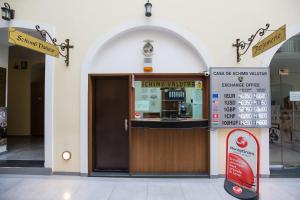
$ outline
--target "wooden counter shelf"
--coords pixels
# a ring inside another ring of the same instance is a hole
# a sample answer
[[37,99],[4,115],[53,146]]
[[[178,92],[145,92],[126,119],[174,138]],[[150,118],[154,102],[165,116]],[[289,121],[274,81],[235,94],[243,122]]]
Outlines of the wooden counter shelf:
[[208,120],[181,119],[177,120],[172,119],[168,120],[163,120],[155,118],[157,119],[135,119],[131,121],[131,126],[130,171],[132,174],[137,173],[176,173],[180,174],[193,173],[208,173],[209,164],[209,155],[208,146],[209,142],[208,127]]
[[145,127],[152,128],[207,128],[208,126],[208,120],[204,120],[188,119],[165,119],[155,118],[151,119],[135,119],[131,120],[131,127],[142,127],[147,128]]

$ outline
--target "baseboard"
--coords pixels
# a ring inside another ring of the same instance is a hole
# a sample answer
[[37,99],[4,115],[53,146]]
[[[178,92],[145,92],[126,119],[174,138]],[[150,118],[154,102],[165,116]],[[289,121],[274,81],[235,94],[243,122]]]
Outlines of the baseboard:
[[80,176],[84,177],[88,177],[88,173],[80,173]]
[[225,174],[220,174],[216,175],[210,175],[209,177],[212,179],[225,178]]
[[51,174],[55,175],[59,175],[70,176],[81,176],[81,173],[79,172],[69,172],[59,171],[55,171]]
[[92,172],[92,173],[88,175],[91,177],[130,177],[130,174],[127,172]]
[[[225,174],[219,174],[217,175],[210,175],[210,178],[215,179],[221,178],[225,178]],[[260,174],[260,178],[269,178],[270,176],[271,175],[265,174]]]
[[50,175],[52,174],[52,170],[51,168],[35,167],[0,167],[0,174],[10,174],[27,175]]
[[262,174],[261,173],[260,178],[270,178],[270,174]]

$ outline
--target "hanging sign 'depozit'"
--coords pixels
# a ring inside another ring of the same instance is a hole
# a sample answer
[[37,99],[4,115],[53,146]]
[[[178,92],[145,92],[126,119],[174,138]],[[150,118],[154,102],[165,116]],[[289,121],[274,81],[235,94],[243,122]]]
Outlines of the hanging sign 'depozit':
[[271,48],[280,43],[286,40],[286,25],[284,25],[278,29],[267,37],[261,41],[256,44],[256,45],[252,47],[252,56],[255,57],[266,51]]
[[32,50],[46,54],[51,56],[58,57],[59,57],[59,51],[57,47],[49,43],[39,39],[27,34],[10,27],[8,30],[8,39],[9,43],[16,45],[18,45]]

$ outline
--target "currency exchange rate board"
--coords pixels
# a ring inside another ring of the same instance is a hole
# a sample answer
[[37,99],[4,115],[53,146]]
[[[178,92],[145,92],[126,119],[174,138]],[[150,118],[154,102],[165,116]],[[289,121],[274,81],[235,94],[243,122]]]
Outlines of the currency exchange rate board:
[[210,114],[211,123],[211,127],[215,127],[224,128],[228,127],[269,128],[271,124],[270,107],[271,109],[270,100],[270,76],[268,68],[247,68],[243,67],[225,68],[216,68],[210,68],[210,102],[211,110]]

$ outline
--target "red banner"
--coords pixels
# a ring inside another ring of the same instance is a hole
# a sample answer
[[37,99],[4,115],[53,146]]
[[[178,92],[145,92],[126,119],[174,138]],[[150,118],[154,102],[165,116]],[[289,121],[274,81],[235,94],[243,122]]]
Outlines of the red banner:
[[259,190],[259,149],[259,143],[255,136],[250,132],[246,130],[242,129],[234,129],[228,134],[226,142],[226,177],[224,186],[227,192],[238,198],[243,199],[254,199],[258,198]]

